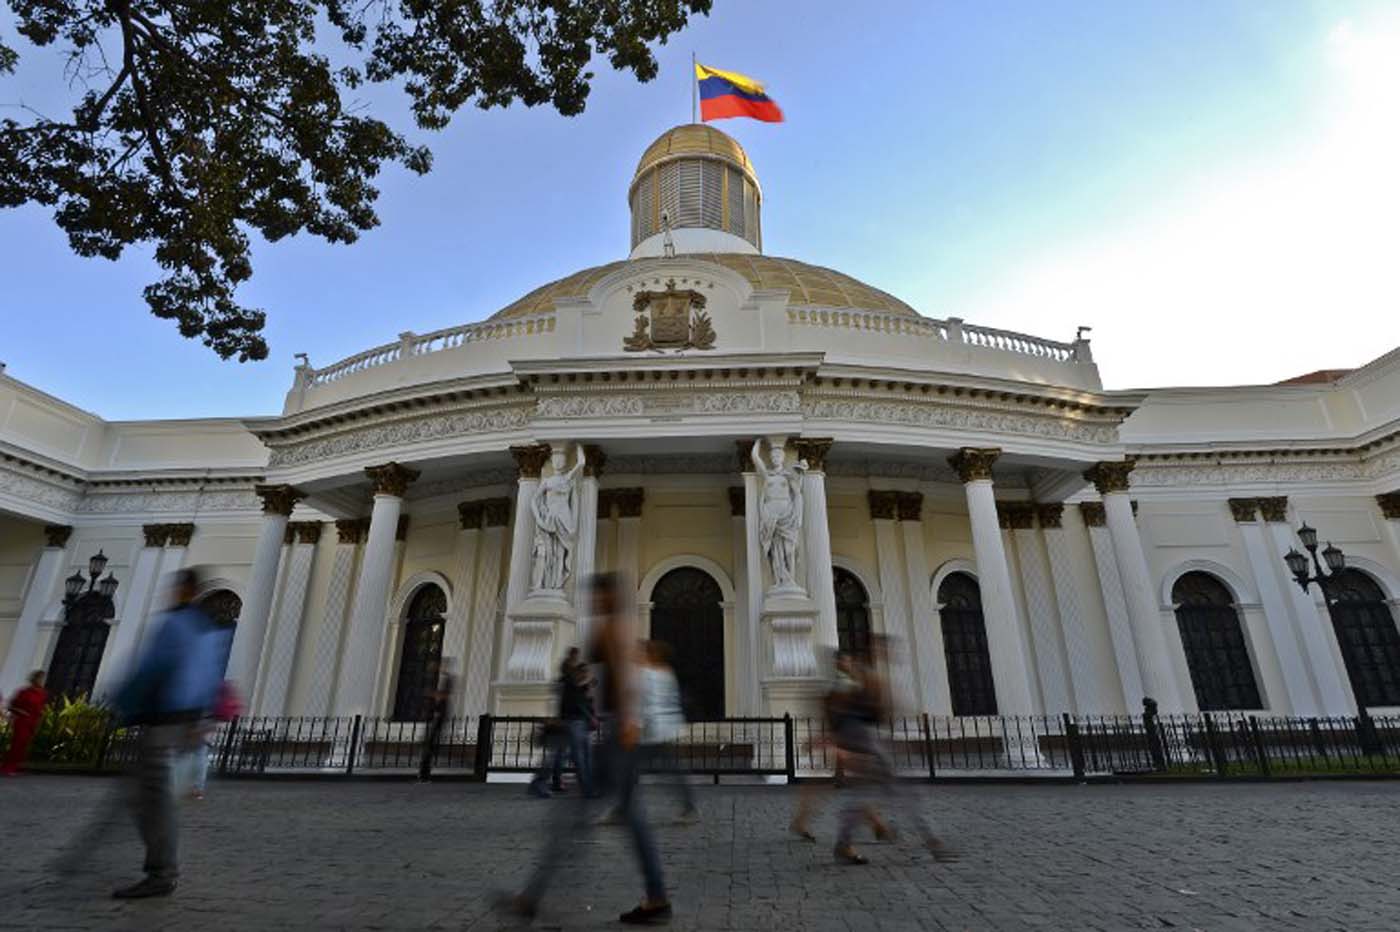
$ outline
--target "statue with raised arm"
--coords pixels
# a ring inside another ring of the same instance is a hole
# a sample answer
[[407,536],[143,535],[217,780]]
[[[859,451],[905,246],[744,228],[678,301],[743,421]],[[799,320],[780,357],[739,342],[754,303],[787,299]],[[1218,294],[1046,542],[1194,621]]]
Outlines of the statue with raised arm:
[[534,540],[531,579],[533,591],[561,591],[572,570],[573,554],[576,543],[578,510],[576,493],[577,477],[585,463],[584,451],[580,445],[574,466],[566,470],[567,457],[563,447],[557,447],[551,452],[552,475],[542,478],[531,505],[536,526]]
[[806,460],[800,460],[792,467],[785,466],[783,445],[770,442],[768,464],[763,461],[760,439],[755,441],[751,452],[752,462],[762,482],[759,525],[760,547],[768,562],[774,581],[773,591],[800,592],[806,591],[796,581],[798,544],[803,526],[803,507],[802,478],[808,467]]

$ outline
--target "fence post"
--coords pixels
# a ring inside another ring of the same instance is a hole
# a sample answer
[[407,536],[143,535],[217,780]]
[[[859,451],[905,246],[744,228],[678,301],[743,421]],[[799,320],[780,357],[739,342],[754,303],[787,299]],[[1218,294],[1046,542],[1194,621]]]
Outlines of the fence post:
[[1075,778],[1082,780],[1085,776],[1085,759],[1078,725],[1069,713],[1061,713],[1071,762]]
[[479,716],[475,751],[474,768],[474,776],[476,780],[483,783],[487,781],[491,756],[491,746],[493,739],[493,732],[492,717],[488,712]]
[[1316,717],[1308,718],[1309,733],[1312,739],[1315,753],[1325,761],[1330,760],[1330,756],[1321,732],[1319,721]]
[[785,760],[786,776],[789,783],[796,783],[796,755],[794,722],[790,712],[785,712],[783,717],[785,752]]
[[353,719],[351,736],[347,754],[347,760],[346,771],[347,775],[353,775],[354,767],[359,746],[362,728],[362,714],[356,714]]
[[1356,719],[1356,728],[1358,743],[1363,754],[1369,757],[1383,752],[1374,721],[1365,707],[1359,707]]
[[1143,708],[1142,719],[1154,772],[1166,772],[1168,768],[1158,716],[1158,704],[1156,700],[1150,697],[1144,697],[1142,701]]
[[100,773],[103,769],[109,752],[109,748],[117,730],[114,717],[109,715],[104,718],[102,729],[102,735],[98,747],[94,767],[96,772]]
[[1217,775],[1222,777],[1228,775],[1228,763],[1213,716],[1207,712],[1202,715],[1206,733],[1208,750],[1212,760]]
[[1270,768],[1267,751],[1259,725],[1257,716],[1251,715],[1248,720],[1252,740],[1261,775],[1267,777],[1270,773]]
[[220,750],[218,769],[220,776],[227,776],[237,732],[241,722],[241,717],[236,716],[229,722],[229,727],[225,735],[223,746]]
[[937,776],[931,727],[931,721],[929,713],[925,712],[920,714],[929,778],[930,782],[934,782]]

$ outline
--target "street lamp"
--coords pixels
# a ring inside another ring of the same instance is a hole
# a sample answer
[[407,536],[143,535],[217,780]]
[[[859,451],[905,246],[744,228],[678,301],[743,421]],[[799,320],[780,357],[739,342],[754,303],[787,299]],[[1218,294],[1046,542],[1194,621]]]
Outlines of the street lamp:
[[100,550],[88,560],[86,580],[80,569],[64,580],[64,624],[50,664],[49,689],[55,695],[84,693],[91,690],[96,668],[107,639],[107,624],[115,615],[114,595],[120,583],[113,573],[101,578],[109,562],[104,552]]
[[[1318,542],[1316,530],[1305,523],[1297,531],[1298,537],[1309,554],[1305,555],[1292,547],[1283,558],[1298,585],[1306,592],[1313,583],[1317,584],[1329,608],[1336,600],[1332,592],[1332,579],[1346,569],[1346,560],[1344,552],[1329,541],[1321,552],[1322,560],[1318,558]],[[1309,557],[1316,574],[1309,575]]]

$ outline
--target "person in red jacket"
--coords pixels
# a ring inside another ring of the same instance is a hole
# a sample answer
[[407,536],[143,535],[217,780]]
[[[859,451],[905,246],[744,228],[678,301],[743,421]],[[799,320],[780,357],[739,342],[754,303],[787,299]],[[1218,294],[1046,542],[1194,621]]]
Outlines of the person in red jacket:
[[11,738],[9,748],[0,767],[0,774],[14,776],[27,758],[29,747],[37,730],[48,695],[43,687],[44,671],[36,670],[30,676],[27,686],[16,692],[9,704],[9,713],[11,717]]

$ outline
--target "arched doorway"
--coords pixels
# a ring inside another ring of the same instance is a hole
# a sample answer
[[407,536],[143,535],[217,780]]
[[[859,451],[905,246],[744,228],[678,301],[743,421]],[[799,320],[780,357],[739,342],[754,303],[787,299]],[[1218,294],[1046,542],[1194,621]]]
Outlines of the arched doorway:
[[1330,611],[1345,665],[1358,703],[1362,708],[1400,705],[1400,634],[1384,593],[1375,580],[1360,570],[1349,568],[1336,575],[1330,584],[1333,601]]
[[400,657],[393,713],[393,719],[403,721],[426,721],[430,716],[430,694],[437,690],[445,624],[446,596],[442,589],[429,583],[421,587],[411,600],[405,619],[403,641]]
[[221,667],[226,670],[233,639],[233,632],[236,627],[241,610],[241,598],[230,589],[214,589],[198,598],[197,603],[219,626],[228,630],[228,635]]
[[46,687],[51,697],[89,695],[95,683],[110,630],[109,624],[100,618],[85,614],[68,622],[60,630],[46,679]]
[[953,572],[944,578],[937,591],[953,714],[959,716],[997,714],[997,704],[979,585],[975,578],[965,572]]
[[833,577],[835,594],[838,646],[841,651],[862,657],[870,655],[871,629],[869,599],[865,588],[855,574],[841,567],[833,567]]
[[658,580],[651,593],[651,638],[671,644],[675,670],[687,712],[693,718],[702,720],[721,719],[725,714],[724,621],[722,589],[708,573],[694,567],[681,567],[668,572]]
[[1216,577],[1206,572],[1194,571],[1183,574],[1173,585],[1171,596],[1198,706],[1201,711],[1260,709],[1262,704],[1240,619],[1230,590]]

